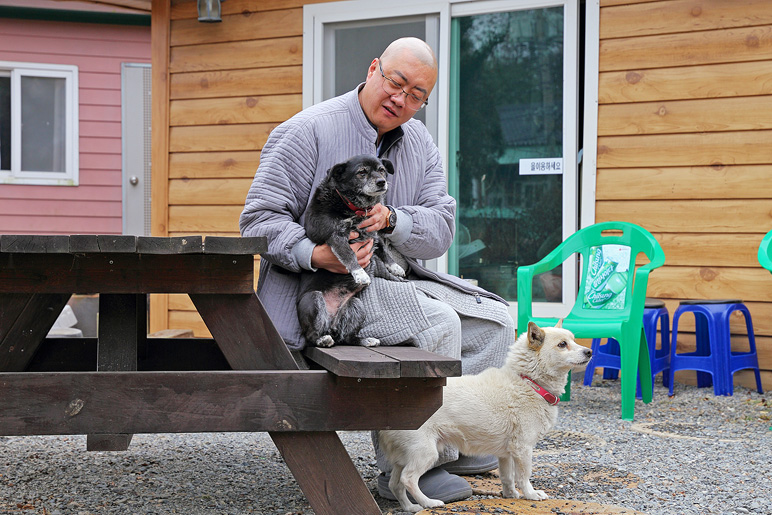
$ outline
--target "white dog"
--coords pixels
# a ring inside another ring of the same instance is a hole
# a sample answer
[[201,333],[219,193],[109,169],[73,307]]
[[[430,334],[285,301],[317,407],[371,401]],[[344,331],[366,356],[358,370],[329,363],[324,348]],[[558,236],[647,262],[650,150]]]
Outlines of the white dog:
[[[477,375],[448,378],[442,407],[417,430],[385,430],[379,432],[379,444],[393,466],[389,486],[405,511],[417,512],[424,508],[442,506],[442,501],[428,498],[418,487],[418,479],[435,464],[441,450],[446,446],[456,447],[464,455],[496,455],[499,460],[499,469],[504,497],[519,498],[516,485],[527,500],[542,500],[548,497],[543,491],[534,489],[530,482],[533,447],[556,422],[558,397],[564,392],[569,370],[588,364],[592,351],[576,343],[571,332],[561,328],[561,322],[555,327],[541,328],[531,322],[527,330],[513,343],[503,368],[490,368]],[[419,505],[409,501],[406,490],[410,492]]]

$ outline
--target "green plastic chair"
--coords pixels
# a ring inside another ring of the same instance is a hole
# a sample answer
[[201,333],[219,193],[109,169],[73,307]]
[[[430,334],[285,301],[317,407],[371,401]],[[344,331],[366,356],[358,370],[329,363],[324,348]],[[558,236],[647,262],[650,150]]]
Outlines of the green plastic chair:
[[[762,238],[758,251],[757,257],[761,266],[772,273],[772,229]],[[768,430],[772,431],[772,425]]]
[[758,250],[758,260],[761,266],[766,269],[772,273],[772,229],[763,237]]
[[[649,354],[642,323],[649,272],[665,263],[664,251],[656,240],[646,229],[631,223],[615,221],[599,223],[577,231],[536,264],[519,267],[517,273],[518,297],[518,328],[526,327],[530,320],[543,327],[555,325],[559,319],[534,317],[532,313],[532,292],[534,276],[554,269],[576,253],[582,254],[582,270],[577,299],[571,311],[563,320],[563,327],[572,331],[577,338],[614,338],[619,342],[621,363],[621,401],[622,420],[633,420],[638,372],[640,377],[642,399],[646,404],[652,400],[652,383]],[[642,252],[650,262],[635,268],[636,258]],[[562,400],[570,399],[570,380]],[[615,231],[605,235],[603,231]]]

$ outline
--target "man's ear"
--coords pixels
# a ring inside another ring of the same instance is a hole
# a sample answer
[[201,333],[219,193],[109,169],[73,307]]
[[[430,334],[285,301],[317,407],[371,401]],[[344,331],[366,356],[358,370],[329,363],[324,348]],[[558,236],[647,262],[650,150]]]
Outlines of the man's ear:
[[389,174],[394,174],[394,168],[393,164],[390,160],[386,159],[381,159],[381,161],[384,166]]
[[545,338],[545,334],[543,330],[533,322],[529,322],[527,332],[528,330],[528,345],[532,350],[537,351],[542,347]]
[[379,58],[374,58],[369,67],[367,72],[366,81],[373,77],[378,70],[378,64]]

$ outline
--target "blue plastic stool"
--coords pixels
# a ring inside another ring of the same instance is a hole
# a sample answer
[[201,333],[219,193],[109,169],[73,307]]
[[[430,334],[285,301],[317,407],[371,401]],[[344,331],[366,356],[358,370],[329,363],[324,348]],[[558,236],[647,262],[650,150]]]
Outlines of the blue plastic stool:
[[[652,383],[658,373],[663,372],[663,385],[668,386],[669,376],[667,372],[669,367],[670,357],[670,342],[669,313],[663,300],[646,298],[643,316],[643,327],[649,349],[652,377]],[[584,380],[584,385],[591,386],[595,368],[604,367],[603,379],[617,379],[621,364],[619,344],[614,338],[608,338],[606,344],[601,345],[601,339],[592,339],[593,358],[586,368]],[[659,350],[657,348],[657,326],[659,322],[661,335]],[[640,398],[640,381],[638,381],[638,395]]]
[[[718,300],[682,300],[673,318],[669,381],[669,394],[673,395],[673,381],[674,373],[679,370],[697,370],[698,388],[713,385],[715,395],[733,396],[733,376],[736,371],[747,369],[754,369],[758,393],[763,393],[761,383],[755,339],[750,312],[740,299],[722,299]],[[678,319],[686,312],[693,313],[695,319],[696,351],[677,354]],[[737,311],[742,312],[745,319],[749,344],[749,352],[731,352],[730,316]]]

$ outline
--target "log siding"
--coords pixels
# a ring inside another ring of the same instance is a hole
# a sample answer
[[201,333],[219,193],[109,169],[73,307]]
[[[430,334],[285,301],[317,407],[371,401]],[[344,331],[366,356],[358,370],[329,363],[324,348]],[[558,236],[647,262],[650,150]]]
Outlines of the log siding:
[[[650,274],[649,296],[664,299],[672,315],[682,299],[740,298],[751,310],[765,389],[772,386],[772,276],[759,266],[755,253],[764,234],[772,228],[772,180],[772,149],[769,144],[772,137],[772,13],[766,0],[675,0],[661,1],[601,0],[600,7],[596,222],[622,218],[648,228],[663,246],[667,257],[666,265]],[[679,346],[694,347],[693,320],[689,315],[679,323]],[[736,314],[731,324],[738,351],[748,347],[743,316]],[[751,376],[745,371],[734,376],[739,384],[752,385]]]
[[[168,148],[160,158],[167,171],[154,187],[154,193],[161,192],[164,205],[154,209],[154,234],[167,236],[200,235],[235,236],[239,234],[238,218],[259,161],[260,151],[272,129],[302,109],[302,45],[303,5],[310,2],[302,0],[230,0],[222,4],[222,23],[206,24],[197,21],[196,1],[189,0],[154,0],[152,17],[167,34],[166,54],[155,56],[164,59],[166,74],[156,80],[168,95],[165,111]],[[171,295],[151,301],[151,330],[170,329],[193,329],[196,336],[208,336],[209,332],[191,302],[183,295]]]

